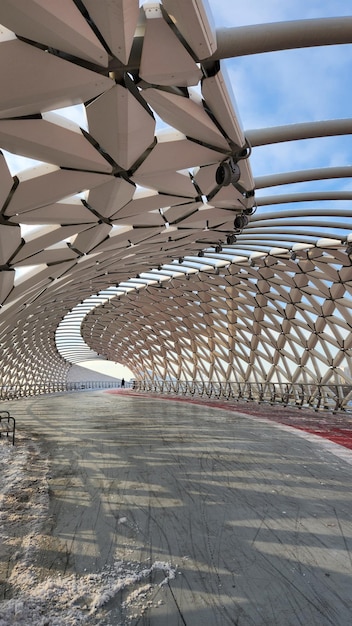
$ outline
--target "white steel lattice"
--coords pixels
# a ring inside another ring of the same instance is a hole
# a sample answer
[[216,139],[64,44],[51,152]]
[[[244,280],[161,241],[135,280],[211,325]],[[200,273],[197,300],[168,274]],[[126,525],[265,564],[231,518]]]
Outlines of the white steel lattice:
[[286,255],[264,255],[257,258],[255,265],[244,262],[234,263],[216,273],[200,273],[185,279],[177,279],[114,298],[86,317],[82,329],[85,340],[97,351],[111,360],[125,363],[142,378],[227,381],[315,383],[351,384],[352,328],[352,269],[349,256],[343,248],[325,249],[317,247],[301,251],[294,260]]
[[[127,364],[139,377],[244,382],[351,383],[350,349],[351,223],[352,206],[349,95],[346,90],[351,65],[352,18],[342,6],[339,15],[303,15],[290,13],[280,22],[287,9],[279,5],[277,21],[252,24],[244,6],[228,13],[229,3],[210,1],[214,14],[199,0],[171,0],[139,6],[138,0],[39,2],[35,0],[1,0],[0,5],[0,347],[2,396],[48,391],[63,386],[71,363],[99,355]],[[89,311],[81,329],[88,346],[83,345],[77,322]],[[269,106],[260,98],[272,96]]]

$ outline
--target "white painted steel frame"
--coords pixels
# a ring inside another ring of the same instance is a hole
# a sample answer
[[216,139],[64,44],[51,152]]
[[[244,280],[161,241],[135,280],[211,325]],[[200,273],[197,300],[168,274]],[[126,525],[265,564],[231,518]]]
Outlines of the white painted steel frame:
[[[251,157],[259,146],[349,135],[352,131],[352,119],[323,120],[270,128],[244,129],[222,59],[297,48],[352,43],[352,17],[305,20],[216,30],[206,2],[171,0],[138,6],[138,0],[116,0],[106,3],[67,0],[54,6],[32,0],[3,0],[0,4],[0,148],[43,162],[12,177],[6,159],[0,154],[0,322],[1,384],[3,398],[20,388],[22,393],[50,391],[64,383],[71,363],[99,355],[128,365],[138,377],[156,381],[161,379],[266,384],[351,384],[351,300],[352,278],[351,191],[344,189],[279,192],[281,185],[349,179],[352,169],[345,164],[252,177]],[[232,156],[241,166],[238,186],[219,187],[215,180],[218,166]],[[80,103],[85,106],[88,125],[86,129],[51,112]],[[235,226],[237,216],[247,216],[240,229]],[[167,128],[160,130],[155,121],[159,115]],[[82,333],[87,346],[79,336],[79,324],[83,317]],[[272,189],[270,196],[259,193],[262,189]]]

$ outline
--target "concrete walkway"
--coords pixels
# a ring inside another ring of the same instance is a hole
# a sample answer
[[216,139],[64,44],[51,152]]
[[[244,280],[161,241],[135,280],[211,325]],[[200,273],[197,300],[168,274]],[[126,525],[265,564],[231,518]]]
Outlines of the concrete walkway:
[[[210,407],[94,391],[21,400],[7,404],[17,417],[18,427],[23,434],[36,433],[38,441],[49,456],[50,510],[33,558],[42,581],[55,576],[96,577],[98,587],[101,572],[105,572],[106,590],[110,573],[108,596],[95,612],[88,611],[90,597],[85,598],[87,612],[85,624],[101,624],[143,626],[227,626],[346,626],[352,623],[352,498],[352,452],[345,450],[345,460],[334,454],[337,445],[299,434],[295,430]],[[112,568],[131,573],[129,585],[112,586]]]

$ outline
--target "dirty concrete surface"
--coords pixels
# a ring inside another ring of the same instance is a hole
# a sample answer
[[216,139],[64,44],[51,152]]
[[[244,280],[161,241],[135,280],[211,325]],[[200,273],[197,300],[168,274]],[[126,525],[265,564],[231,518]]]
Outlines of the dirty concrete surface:
[[[352,451],[343,459],[315,439],[288,428],[281,429],[268,422],[251,420],[246,416],[205,406],[94,391],[30,398],[8,403],[24,438],[35,437],[48,459],[49,509],[31,558],[43,581],[56,575],[86,577],[118,566],[128,572],[144,572],[143,576],[131,576],[131,584],[113,588],[101,610],[86,616],[85,624],[101,624],[141,626],[223,626],[234,624],[241,626],[346,626],[352,622],[352,501],[350,493],[352,482]],[[165,577],[166,563],[174,575]]]

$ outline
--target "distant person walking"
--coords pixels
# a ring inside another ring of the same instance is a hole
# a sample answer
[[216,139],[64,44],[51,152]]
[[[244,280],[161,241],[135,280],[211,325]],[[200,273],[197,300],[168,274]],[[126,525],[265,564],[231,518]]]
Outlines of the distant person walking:
[[124,387],[125,385],[125,380],[126,379],[122,378],[121,383],[121,387]]

